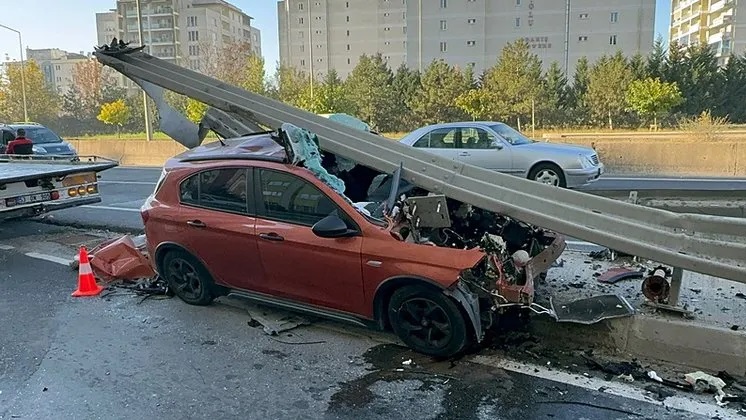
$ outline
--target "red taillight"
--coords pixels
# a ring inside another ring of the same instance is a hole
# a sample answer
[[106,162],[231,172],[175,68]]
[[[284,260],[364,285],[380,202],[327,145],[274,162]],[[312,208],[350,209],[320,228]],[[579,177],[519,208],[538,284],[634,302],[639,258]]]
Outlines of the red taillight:
[[52,200],[56,200],[60,198],[60,194],[59,191],[52,191],[51,194],[51,198]]

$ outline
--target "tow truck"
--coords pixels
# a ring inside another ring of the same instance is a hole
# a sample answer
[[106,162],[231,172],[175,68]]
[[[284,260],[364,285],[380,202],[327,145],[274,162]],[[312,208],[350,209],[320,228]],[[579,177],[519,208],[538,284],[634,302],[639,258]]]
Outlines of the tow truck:
[[98,172],[118,166],[118,162],[96,156],[83,156],[11,155],[1,154],[0,159],[0,222],[7,220],[34,216],[61,209],[97,203],[101,201],[98,183]]

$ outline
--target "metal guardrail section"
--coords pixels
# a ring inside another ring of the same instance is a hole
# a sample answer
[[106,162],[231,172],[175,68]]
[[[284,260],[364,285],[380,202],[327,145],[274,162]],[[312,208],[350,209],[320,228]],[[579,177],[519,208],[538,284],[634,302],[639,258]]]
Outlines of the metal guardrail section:
[[[253,121],[265,126],[277,127],[286,122],[305,128],[317,134],[323,149],[383,172],[393,172],[401,162],[404,168],[403,178],[428,190],[570,236],[688,270],[746,283],[746,220],[713,216],[676,213],[639,206],[570,190],[557,188],[438,157],[373,134],[362,132],[319,116],[221,82],[215,79],[158,59],[142,52],[111,53],[98,50],[95,54],[99,61],[129,77],[142,79],[172,91],[195,99],[226,112],[252,116]],[[727,235],[728,239],[717,238],[716,235]]]
[[637,200],[680,200],[703,201],[734,202],[746,200],[746,191],[737,189],[704,190],[682,189],[639,189],[597,190],[590,189],[581,191],[588,194],[621,200],[629,199],[632,192],[636,193]]

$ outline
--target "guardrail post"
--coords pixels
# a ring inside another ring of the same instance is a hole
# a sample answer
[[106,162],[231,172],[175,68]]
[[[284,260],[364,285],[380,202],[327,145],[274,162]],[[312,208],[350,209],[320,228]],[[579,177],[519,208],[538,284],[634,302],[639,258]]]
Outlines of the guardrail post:
[[678,303],[683,276],[683,269],[678,267],[674,267],[672,272],[671,285],[668,302],[668,305],[674,307],[678,305]]

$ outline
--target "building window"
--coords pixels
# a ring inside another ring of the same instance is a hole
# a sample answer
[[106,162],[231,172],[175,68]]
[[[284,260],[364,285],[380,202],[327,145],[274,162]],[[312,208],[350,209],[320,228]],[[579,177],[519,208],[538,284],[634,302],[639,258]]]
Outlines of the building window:
[[298,10],[303,10],[304,8],[304,4],[302,3],[298,3]]
[[351,47],[350,44],[347,44],[346,47],[347,51],[350,51]]
[[350,17],[348,16],[346,16],[346,22],[350,22]]
[[305,66],[305,61],[306,60],[302,59],[300,61],[301,66]]
[[194,56],[199,56],[199,46],[197,45],[190,45],[188,48],[189,55]]
[[316,47],[318,49],[322,48],[322,45],[321,44],[317,44]]
[[306,45],[302,44],[300,46],[300,52],[305,52],[305,46]]
[[578,39],[579,42],[584,42],[588,40],[588,37],[586,36],[579,36]]
[[298,23],[300,24],[304,24],[304,19],[303,17],[299,17],[298,19]]
[[316,30],[315,33],[319,35],[323,32],[320,30]]
[[61,66],[59,65],[55,65],[55,69],[57,70],[61,70]]
[[318,58],[317,61],[318,62],[320,63],[324,61],[323,60],[322,58]]
[[611,12],[610,19],[611,22],[613,23],[617,23],[618,21],[619,13],[617,12]]
[[521,0],[516,0],[516,6],[520,6],[521,4]]
[[390,45],[390,41],[385,41],[385,45],[388,45],[386,46]]
[[322,18],[322,16],[316,16],[315,19],[320,21]]
[[515,27],[520,27],[520,18],[515,18]]
[[346,33],[346,34],[349,38],[350,34],[350,30],[347,30]]
[[351,64],[351,59],[349,58],[347,58],[347,63],[348,65]]
[[300,31],[298,32],[299,38],[299,39],[303,39],[304,37],[304,31]]
[[443,31],[447,30],[447,21],[445,20],[441,20],[440,23],[440,30]]
[[385,29],[384,27],[384,31],[389,31],[392,29],[390,27],[386,27]]
[[447,6],[447,0],[440,0],[440,7],[442,8],[446,8]]
[[584,20],[588,19],[589,15],[588,13],[582,13],[580,14],[579,15],[579,19]]
[[346,2],[346,8],[349,8],[349,2],[350,1]]
[[199,32],[197,31],[189,31],[188,34],[188,41],[199,41]]
[[467,20],[467,23],[471,25],[472,25],[476,23],[476,19],[475,18],[471,18]]
[[446,52],[447,50],[447,43],[445,42],[440,42],[440,51],[442,52]]
[[611,35],[610,38],[610,45],[617,45],[617,35]]
[[189,16],[187,22],[187,26],[191,27],[195,27],[198,26],[197,21],[197,17],[195,16]]
[[466,45],[472,47],[470,46],[474,46],[476,45],[476,41],[474,40],[470,40],[466,42]]
[[384,13],[384,17],[389,17],[390,14],[388,13]]

